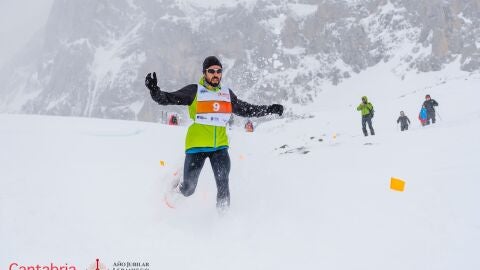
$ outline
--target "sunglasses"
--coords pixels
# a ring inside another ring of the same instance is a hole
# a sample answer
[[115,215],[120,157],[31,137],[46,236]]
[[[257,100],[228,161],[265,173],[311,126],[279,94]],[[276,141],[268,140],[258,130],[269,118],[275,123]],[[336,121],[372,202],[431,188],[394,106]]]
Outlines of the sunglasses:
[[219,69],[206,69],[207,73],[212,74],[216,74],[214,73],[221,74],[222,74],[222,70],[221,68]]

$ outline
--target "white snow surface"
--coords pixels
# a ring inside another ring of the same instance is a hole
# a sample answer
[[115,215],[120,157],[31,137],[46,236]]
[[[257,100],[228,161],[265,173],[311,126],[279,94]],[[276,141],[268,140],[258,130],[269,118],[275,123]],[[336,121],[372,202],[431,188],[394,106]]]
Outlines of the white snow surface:
[[[186,127],[127,121],[0,114],[0,269],[7,269],[12,262],[24,265],[68,264],[84,270],[98,257],[110,270],[116,261],[148,261],[151,269],[447,269],[479,269],[478,251],[480,247],[479,183],[480,168],[476,157],[480,151],[480,108],[477,103],[480,98],[480,75],[456,72],[448,68],[442,73],[411,74],[401,81],[387,67],[378,66],[320,93],[316,102],[306,107],[288,107],[290,116],[260,124],[252,134],[238,128],[231,130],[229,151],[232,163],[230,182],[232,205],[227,215],[219,216],[215,208],[216,190],[210,165],[206,162],[195,193],[176,210],[167,208],[162,201],[166,181],[183,160]],[[361,132],[360,114],[356,109],[362,95],[367,95],[375,107],[374,126],[377,136],[364,137]],[[426,93],[439,102],[437,124],[421,128],[417,116]],[[396,121],[400,110],[404,110],[412,122],[410,130],[400,133]],[[391,176],[406,180],[405,192],[392,191],[389,187]]]

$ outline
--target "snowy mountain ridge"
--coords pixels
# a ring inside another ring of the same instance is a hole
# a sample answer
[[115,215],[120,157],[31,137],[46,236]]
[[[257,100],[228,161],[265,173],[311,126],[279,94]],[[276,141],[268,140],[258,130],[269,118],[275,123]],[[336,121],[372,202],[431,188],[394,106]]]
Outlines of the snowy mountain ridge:
[[[201,62],[206,55],[219,55],[225,66],[224,83],[232,88],[243,99],[256,103],[281,102],[285,104],[303,104],[313,102],[323,89],[343,83],[354,75],[384,62],[394,61],[396,65],[392,72],[402,79],[416,72],[438,72],[457,59],[460,69],[469,72],[478,72],[480,65],[480,0],[429,1],[383,0],[348,1],[269,1],[253,0],[231,1],[157,1],[78,1],[56,0],[46,28],[23,54],[5,68],[0,77],[0,112],[45,114],[157,121],[161,109],[152,101],[143,85],[144,75],[157,70],[160,88],[167,91],[174,91],[189,83],[196,83],[201,73]],[[167,110],[183,112],[182,108],[172,108]]]

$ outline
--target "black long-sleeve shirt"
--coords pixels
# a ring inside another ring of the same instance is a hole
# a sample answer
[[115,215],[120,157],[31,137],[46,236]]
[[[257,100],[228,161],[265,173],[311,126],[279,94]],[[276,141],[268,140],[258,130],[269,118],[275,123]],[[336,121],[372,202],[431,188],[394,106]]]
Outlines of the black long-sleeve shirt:
[[408,117],[406,116],[401,116],[397,119],[397,123],[401,123],[402,126],[408,126],[410,123],[410,121]]
[[[154,101],[161,105],[191,105],[195,98],[197,93],[197,84],[191,84],[184,87],[177,91],[173,92],[165,92],[160,90],[154,91],[151,90],[150,93]],[[237,98],[237,97],[230,88],[229,90],[232,107],[232,110],[234,114],[244,117],[259,117],[264,116],[270,114],[267,105],[256,105],[250,104]]]
[[435,111],[434,106],[438,106],[438,101],[437,103],[434,99],[431,99],[424,101],[423,105],[424,105],[428,112],[433,112]]

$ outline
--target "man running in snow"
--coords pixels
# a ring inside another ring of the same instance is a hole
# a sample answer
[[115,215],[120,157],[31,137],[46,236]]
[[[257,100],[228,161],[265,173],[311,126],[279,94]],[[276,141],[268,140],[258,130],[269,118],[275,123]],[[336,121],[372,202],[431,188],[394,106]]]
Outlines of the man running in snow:
[[230,202],[229,182],[230,162],[228,151],[229,144],[226,131],[226,127],[232,113],[244,117],[259,117],[274,114],[282,115],[284,108],[281,104],[265,105],[253,105],[238,99],[231,89],[221,84],[222,74],[222,64],[216,56],[208,56],[203,63],[202,76],[197,84],[190,84],[175,92],[163,92],[157,85],[156,72],[146,75],[145,84],[149,90],[153,100],[162,105],[188,105],[190,118],[194,121],[187,130],[185,147],[186,151],[184,166],[183,180],[173,189],[171,196],[177,196],[182,195],[188,197],[194,193],[200,173],[207,158],[209,158],[214,173],[217,189],[217,209],[222,210],[228,209]]
[[429,94],[427,94],[425,98],[427,98],[426,99],[423,104],[425,107],[427,111],[427,116],[426,125],[429,125],[430,123],[430,119],[432,120],[432,124],[434,124],[436,120],[435,117],[435,111],[434,107],[439,105],[438,104],[433,98],[432,100]]
[[400,123],[401,123],[401,131],[408,130],[408,125],[409,127],[410,122],[409,118],[405,115],[403,111],[400,112],[400,116],[397,120],[397,124]]
[[365,136],[368,136],[366,125],[368,123],[371,135],[375,135],[374,128],[373,130],[372,124],[373,110],[373,106],[368,100],[366,96],[362,96],[362,102],[357,108],[358,111],[361,111],[362,119],[362,129]]

